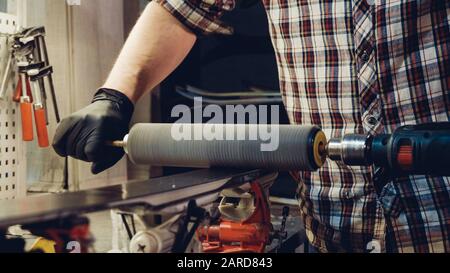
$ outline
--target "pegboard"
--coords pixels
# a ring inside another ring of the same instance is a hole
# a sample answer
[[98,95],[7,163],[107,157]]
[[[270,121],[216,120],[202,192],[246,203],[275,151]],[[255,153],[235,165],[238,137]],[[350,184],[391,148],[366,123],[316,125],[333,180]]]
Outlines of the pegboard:
[[[21,143],[20,120],[20,112],[17,104],[12,100],[13,90],[15,90],[15,84],[16,78],[11,68],[5,97],[0,102],[0,200],[14,199],[20,196],[25,196],[25,191],[26,187],[19,185],[20,162],[24,162],[20,158],[22,141]],[[17,28],[17,17],[9,14],[0,13],[0,82],[3,78],[10,53],[8,43],[8,35],[16,33]]]

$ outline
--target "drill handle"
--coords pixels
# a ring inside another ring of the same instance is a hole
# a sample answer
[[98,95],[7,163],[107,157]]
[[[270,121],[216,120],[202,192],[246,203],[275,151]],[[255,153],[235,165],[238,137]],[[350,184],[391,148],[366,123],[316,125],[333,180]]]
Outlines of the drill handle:
[[372,144],[372,154],[375,165],[387,167],[394,174],[434,175],[439,176],[450,176],[450,122],[443,122],[439,123],[434,123],[404,126],[397,130],[390,136],[385,135],[376,137]]

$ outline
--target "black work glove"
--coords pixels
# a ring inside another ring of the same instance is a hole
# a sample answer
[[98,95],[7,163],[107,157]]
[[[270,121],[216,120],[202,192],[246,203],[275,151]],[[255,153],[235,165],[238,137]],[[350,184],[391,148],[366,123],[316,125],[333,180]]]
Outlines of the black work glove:
[[123,149],[109,146],[108,142],[118,140],[122,140],[129,130],[129,125],[134,109],[133,103],[123,93],[110,89],[100,89],[94,97],[92,104],[64,119],[60,124],[57,129],[53,143],[53,148],[59,155],[64,157],[69,156],[84,161],[93,163],[91,168],[92,174],[97,174],[102,172],[116,164],[124,155]]

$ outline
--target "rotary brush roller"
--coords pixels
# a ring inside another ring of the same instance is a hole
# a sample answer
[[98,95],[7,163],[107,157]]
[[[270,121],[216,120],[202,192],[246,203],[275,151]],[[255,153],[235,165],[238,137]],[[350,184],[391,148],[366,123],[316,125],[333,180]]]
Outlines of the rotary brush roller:
[[[253,168],[279,170],[290,170],[315,171],[323,166],[327,158],[351,166],[368,166],[373,165],[389,169],[391,173],[402,174],[422,174],[450,176],[450,123],[434,123],[411,126],[405,126],[400,128],[391,135],[370,136],[366,135],[347,135],[337,139],[332,139],[328,142],[324,134],[319,127],[313,126],[283,125],[235,125],[228,124],[214,125],[215,129],[225,133],[229,136],[234,136],[233,140],[209,140],[208,133],[204,133],[201,139],[195,139],[194,132],[210,132],[212,127],[206,128],[207,124],[187,124],[183,125],[191,137],[180,140],[173,136],[175,128],[173,124],[139,124],[133,127],[123,141],[112,142],[114,146],[124,148],[132,163],[159,166],[188,167],[200,168],[221,167]],[[259,136],[261,132],[277,132],[273,135],[278,145],[273,151],[262,151],[260,146],[268,141],[251,139],[247,136]]]
[[[260,125],[242,125],[226,124],[214,125],[214,132],[220,132],[221,140],[213,137],[210,125],[206,124],[186,124],[182,125],[164,124],[136,124],[123,141],[113,142],[114,146],[123,147],[133,163],[143,165],[202,168],[219,167],[226,167],[249,168],[283,170],[316,170],[324,164],[326,140],[325,134],[316,126]],[[262,151],[263,145],[267,145],[272,141],[273,151]],[[271,132],[271,139],[261,140],[264,132]],[[188,136],[181,140],[179,136],[180,130],[187,132]]]

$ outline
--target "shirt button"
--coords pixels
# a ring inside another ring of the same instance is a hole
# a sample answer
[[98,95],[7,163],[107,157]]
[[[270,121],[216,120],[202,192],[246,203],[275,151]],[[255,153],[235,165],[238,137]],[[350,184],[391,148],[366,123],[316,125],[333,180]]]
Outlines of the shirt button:
[[355,198],[355,196],[351,191],[348,191],[344,192],[344,195],[346,199],[351,199]]
[[365,63],[369,61],[370,57],[370,55],[365,51],[364,51],[361,56],[361,61]]
[[369,116],[367,119],[367,123],[371,125],[376,125],[378,121],[377,118],[376,118],[373,116]]

